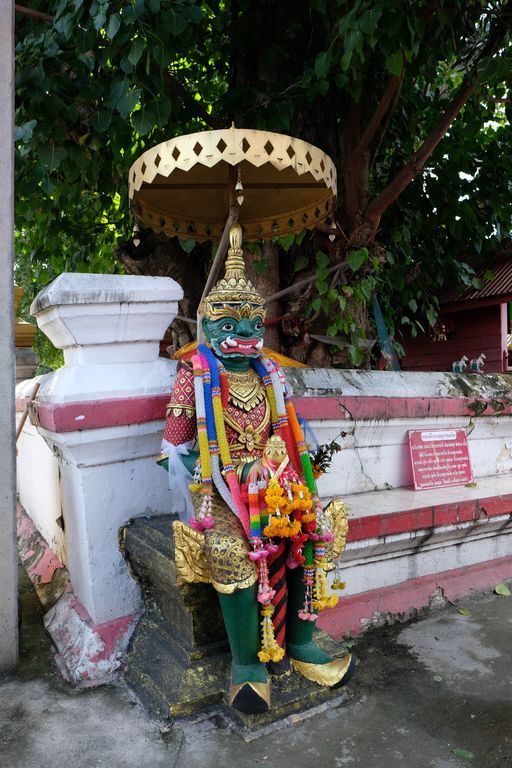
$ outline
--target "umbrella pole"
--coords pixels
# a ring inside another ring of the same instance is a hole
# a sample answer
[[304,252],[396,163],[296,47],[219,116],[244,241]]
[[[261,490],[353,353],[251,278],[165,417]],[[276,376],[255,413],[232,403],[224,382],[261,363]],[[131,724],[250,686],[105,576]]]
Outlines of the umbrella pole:
[[[217,249],[216,254],[209,272],[205,286],[201,298],[199,306],[204,298],[208,295],[216,279],[228,248],[230,231],[233,224],[237,223],[239,211],[239,204],[230,206],[228,215],[219,244]],[[204,340],[199,310],[197,313],[197,342],[201,344]]]

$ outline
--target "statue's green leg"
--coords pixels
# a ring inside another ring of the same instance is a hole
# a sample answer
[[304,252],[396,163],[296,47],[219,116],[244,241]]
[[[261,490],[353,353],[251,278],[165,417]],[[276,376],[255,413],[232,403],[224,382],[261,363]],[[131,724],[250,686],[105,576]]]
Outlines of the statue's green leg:
[[313,638],[317,622],[300,619],[297,613],[304,605],[303,568],[296,568],[288,572],[288,596],[286,641],[288,654],[295,669],[310,680],[329,687],[336,687],[347,682],[353,671],[355,661],[350,654],[341,659],[334,659],[319,648]]
[[290,657],[297,660],[310,663],[323,664],[330,662],[332,658],[320,649],[313,640],[316,622],[301,620],[297,614],[303,606],[304,599],[303,568],[296,568],[288,571],[287,581],[288,585],[288,596],[286,634],[287,651]]
[[257,600],[257,586],[253,586],[238,590],[231,594],[218,593],[222,613],[232,654],[232,681],[229,702],[233,707],[249,714],[265,712],[269,707],[269,689],[265,665],[257,659],[260,648],[260,627],[259,604]]

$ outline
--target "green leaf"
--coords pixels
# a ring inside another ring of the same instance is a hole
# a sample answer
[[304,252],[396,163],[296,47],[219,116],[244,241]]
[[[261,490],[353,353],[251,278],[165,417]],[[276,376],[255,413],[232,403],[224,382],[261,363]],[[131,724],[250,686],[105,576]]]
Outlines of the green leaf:
[[171,34],[176,37],[184,32],[189,24],[189,20],[183,13],[175,11],[173,14],[171,11]]
[[133,66],[136,66],[140,59],[145,48],[145,43],[144,39],[140,38],[136,38],[133,43],[131,47],[130,51],[128,55],[128,59]]
[[300,253],[296,258],[293,265],[293,272],[297,272],[303,269],[307,266],[308,262],[308,258],[304,253]]
[[464,759],[474,759],[474,755],[471,751],[463,749],[457,748],[456,748],[452,750],[452,751],[455,756]]
[[418,307],[415,299],[411,299],[408,303],[408,307],[412,310],[410,311],[416,312]]
[[121,16],[117,13],[113,13],[110,17],[107,26],[106,30],[106,34],[108,38],[113,39],[119,30],[121,23]]
[[388,71],[393,75],[400,76],[402,72],[403,62],[403,55],[400,49],[392,54],[387,58],[385,63]]
[[370,35],[377,31],[379,20],[381,16],[382,12],[381,7],[376,9],[372,9],[363,15],[359,20],[359,27],[364,34]]
[[329,83],[326,79],[322,79],[317,82],[316,87],[316,88],[318,95],[322,97],[326,95],[329,89]]
[[162,0],[149,0],[149,7],[152,13],[157,13],[160,11],[161,1]]
[[129,89],[129,82],[126,77],[121,80],[117,79],[113,81],[111,87],[109,96],[107,102],[108,105],[115,109],[121,99],[125,96]]
[[495,587],[494,592],[499,595],[502,596],[506,597],[511,596],[511,593],[509,589],[506,584],[502,583],[495,585]]
[[75,20],[73,14],[69,13],[60,17],[55,23],[55,29],[60,33],[61,33],[66,40],[70,39],[74,26]]
[[133,112],[131,115],[131,123],[140,136],[144,136],[151,131],[155,124],[154,116],[146,109],[142,108]]
[[338,72],[335,76],[334,80],[337,87],[341,90],[346,86],[349,81],[349,79],[347,75],[339,73]]
[[329,256],[322,251],[317,251],[316,256],[316,264],[318,269],[322,269],[328,266],[330,262]]
[[345,72],[349,69],[352,57],[352,51],[346,51],[343,55],[341,61],[341,67],[343,71],[344,72]]
[[425,313],[428,321],[431,327],[435,325],[437,318],[437,312],[433,306],[429,305]]
[[367,248],[361,248],[361,249],[350,251],[347,256],[347,262],[349,266],[353,272],[357,271],[368,259],[368,252]]
[[183,240],[185,239],[178,238],[180,246],[187,254],[190,254],[194,248],[196,244],[196,240],[194,239],[189,239]]
[[51,172],[56,170],[67,155],[67,150],[63,147],[57,147],[52,143],[41,146],[39,153],[39,158],[41,163]]
[[135,108],[139,101],[140,96],[141,92],[140,88],[134,88],[123,95],[117,104],[117,109],[120,115],[125,118],[128,117]]
[[[94,26],[97,31],[104,26],[106,20],[107,12],[106,7],[102,6],[98,7],[94,3],[90,11],[91,17],[93,18],[93,22]],[[96,7],[96,10],[93,10],[93,7]]]
[[439,683],[443,681],[443,676],[439,675],[435,675],[433,678],[433,681],[437,683]]
[[269,266],[267,258],[263,257],[263,258],[253,260],[252,265],[256,273],[260,275],[266,274]]
[[351,363],[357,368],[362,362],[364,355],[362,348],[352,345],[348,349],[348,355]]
[[33,133],[34,129],[37,125],[37,120],[34,119],[26,122],[19,126],[16,126],[14,136],[14,142],[29,142],[32,138]]
[[458,610],[458,613],[464,616],[468,617],[472,615],[472,614],[471,610],[462,608]]
[[279,239],[279,243],[284,250],[288,252],[290,248],[294,243],[295,239],[295,233],[292,232],[285,236]]
[[94,129],[99,133],[103,133],[108,130],[111,124],[112,118],[112,112],[105,110],[101,110],[92,116],[91,122]]
[[325,51],[318,54],[315,60],[314,67],[315,75],[319,80],[324,78],[328,73],[330,69],[331,63],[331,56],[329,51]]

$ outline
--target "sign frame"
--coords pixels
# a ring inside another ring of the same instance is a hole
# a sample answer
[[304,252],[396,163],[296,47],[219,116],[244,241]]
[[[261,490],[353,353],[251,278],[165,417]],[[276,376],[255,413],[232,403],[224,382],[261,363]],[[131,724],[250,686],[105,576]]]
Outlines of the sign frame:
[[408,442],[415,490],[430,490],[441,488],[467,485],[474,482],[474,478],[470,459],[466,428],[444,428],[442,429],[422,429],[408,430]]

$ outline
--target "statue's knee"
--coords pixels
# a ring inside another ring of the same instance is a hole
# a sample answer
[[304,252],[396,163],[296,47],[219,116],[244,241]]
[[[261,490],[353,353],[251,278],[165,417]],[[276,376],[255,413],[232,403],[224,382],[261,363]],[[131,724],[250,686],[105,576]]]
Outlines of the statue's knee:
[[205,552],[211,572],[213,586],[221,593],[228,593],[250,586],[257,581],[257,571],[255,565],[247,556],[249,549],[248,543],[241,532],[223,530],[221,526],[215,527],[205,532]]

